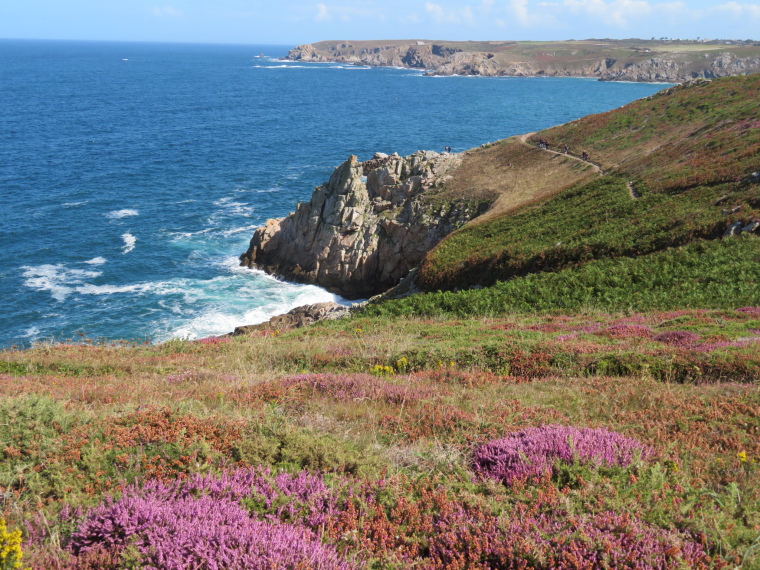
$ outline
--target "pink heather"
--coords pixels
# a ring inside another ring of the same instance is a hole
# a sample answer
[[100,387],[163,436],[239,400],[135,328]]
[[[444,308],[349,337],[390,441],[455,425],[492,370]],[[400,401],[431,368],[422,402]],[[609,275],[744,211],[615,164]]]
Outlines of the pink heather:
[[637,454],[645,458],[652,452],[637,441],[608,430],[556,425],[547,425],[536,428],[529,428],[513,434],[503,439],[493,441],[476,448],[474,455],[474,469],[479,476],[497,479],[509,485],[517,481],[540,477],[547,473],[551,473],[556,462],[570,463],[577,461],[586,464],[627,467]]
[[120,550],[128,545],[134,545],[141,554],[147,568],[174,570],[189,568],[267,570],[271,568],[295,569],[302,568],[349,570],[352,566],[340,559],[334,549],[321,543],[309,527],[255,520],[241,505],[241,498],[252,497],[263,500],[269,508],[280,495],[287,498],[277,515],[295,514],[294,502],[298,504],[305,523],[317,526],[334,511],[335,500],[324,485],[322,478],[303,472],[297,475],[281,474],[272,478],[266,469],[243,469],[220,477],[197,475],[185,481],[166,483],[151,481],[142,486],[127,486],[121,499],[111,499],[89,511],[71,538],[70,550],[77,555],[92,549]]

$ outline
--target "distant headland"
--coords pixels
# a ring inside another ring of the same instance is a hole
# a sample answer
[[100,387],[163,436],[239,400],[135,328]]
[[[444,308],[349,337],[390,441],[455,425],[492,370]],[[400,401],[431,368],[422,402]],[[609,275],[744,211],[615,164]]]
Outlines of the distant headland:
[[520,77],[543,76],[596,78],[605,81],[622,81],[678,83],[693,79],[745,75],[760,72],[760,42],[752,40],[666,39],[666,38],[648,40],[636,39],[617,40],[596,39],[543,42],[494,41],[490,42],[411,40],[329,41],[300,45],[290,51],[286,59],[295,61],[347,63],[357,65],[402,67],[424,69],[431,75],[515,76]]

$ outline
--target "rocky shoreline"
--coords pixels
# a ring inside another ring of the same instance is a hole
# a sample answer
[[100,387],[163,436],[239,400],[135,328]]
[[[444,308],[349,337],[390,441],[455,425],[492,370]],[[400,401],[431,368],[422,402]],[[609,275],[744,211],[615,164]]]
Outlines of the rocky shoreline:
[[426,74],[439,76],[468,75],[495,77],[580,77],[611,81],[679,83],[698,78],[714,78],[760,72],[760,54],[754,47],[740,50],[710,48],[702,51],[688,50],[658,51],[650,48],[634,47],[623,57],[619,52],[621,48],[612,42],[610,49],[588,50],[584,42],[578,42],[578,50],[553,51],[549,41],[545,51],[518,56],[515,50],[521,47],[518,42],[484,42],[493,45],[493,50],[479,51],[478,47],[492,47],[487,45],[473,47],[461,41],[462,47],[457,47],[457,42],[433,43],[417,41],[405,43],[394,42],[384,46],[381,42],[323,42],[300,45],[291,50],[285,60],[308,62],[332,62],[379,67],[401,67],[427,70]]

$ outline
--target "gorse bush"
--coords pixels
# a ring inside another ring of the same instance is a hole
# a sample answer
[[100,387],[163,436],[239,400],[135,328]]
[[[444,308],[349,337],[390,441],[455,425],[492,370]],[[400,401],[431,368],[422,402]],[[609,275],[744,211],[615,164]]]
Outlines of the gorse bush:
[[22,568],[22,564],[23,552],[21,547],[22,539],[22,534],[20,530],[9,531],[4,518],[0,518],[0,570],[17,570]]
[[505,438],[484,444],[475,450],[473,461],[475,471],[481,476],[496,479],[509,485],[515,482],[551,474],[554,463],[561,462],[568,464],[575,462],[600,466],[628,467],[637,456],[646,457],[651,454],[651,450],[636,441],[605,429],[577,428],[569,426],[548,425],[537,428],[531,428],[517,432]]
[[[340,401],[360,400],[369,399],[376,401],[398,404],[408,402],[413,403],[426,398],[432,398],[436,392],[431,388],[424,389],[411,387],[405,384],[395,383],[367,374],[305,374],[286,378],[283,382],[283,386],[304,390],[311,394],[328,396]],[[409,362],[404,358],[407,367]]]

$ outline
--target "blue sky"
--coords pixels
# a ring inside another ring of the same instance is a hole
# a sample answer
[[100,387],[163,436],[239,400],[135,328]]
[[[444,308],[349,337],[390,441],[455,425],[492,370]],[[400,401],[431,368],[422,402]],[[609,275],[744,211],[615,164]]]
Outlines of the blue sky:
[[580,39],[592,37],[626,38],[631,37],[721,38],[760,39],[760,0],[445,0],[425,1],[403,0],[325,0],[321,2],[283,0],[266,2],[258,0],[0,0],[0,38],[108,40],[264,44],[288,44],[310,43],[325,39],[373,39],[542,40]]

